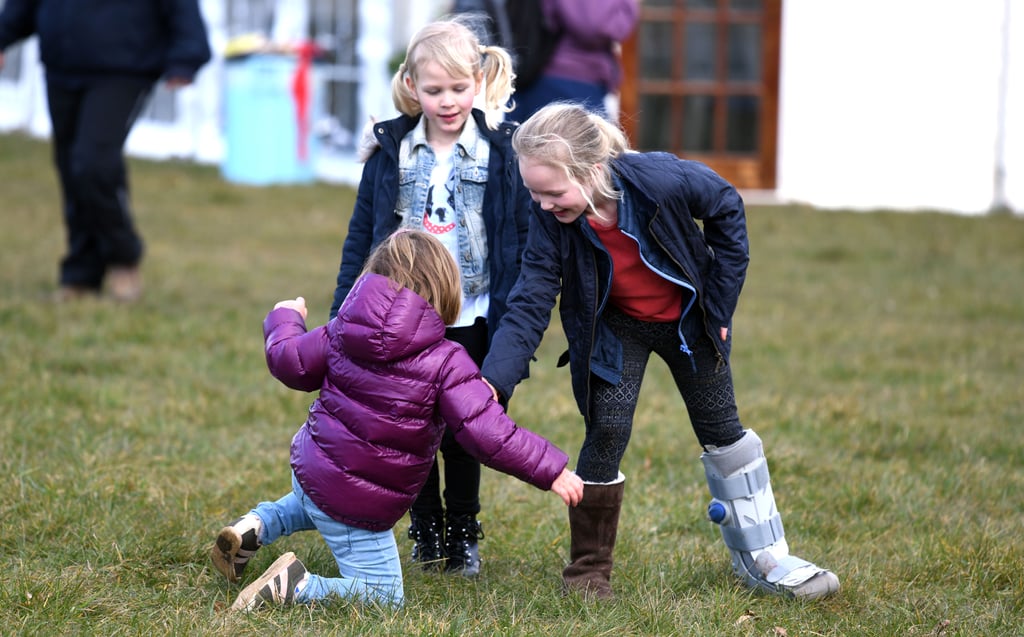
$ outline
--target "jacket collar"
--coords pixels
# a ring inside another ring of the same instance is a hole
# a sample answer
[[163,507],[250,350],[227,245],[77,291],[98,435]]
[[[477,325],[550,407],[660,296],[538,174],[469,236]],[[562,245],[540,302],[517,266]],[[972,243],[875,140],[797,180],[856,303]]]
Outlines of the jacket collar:
[[[459,148],[471,158],[476,159],[478,151],[477,144],[484,143],[478,132],[479,128],[473,116],[467,119],[459,137],[456,141],[455,148]],[[426,135],[426,118],[421,116],[411,132],[410,152],[416,152],[419,147],[429,145]],[[473,115],[477,112],[474,108]]]
[[[422,115],[412,116],[403,114],[395,118],[377,123],[374,127],[375,134],[382,149],[397,160],[399,146],[403,138],[411,131],[421,126]],[[487,128],[484,113],[475,107],[472,112],[472,117],[467,122],[467,127],[474,126],[473,134],[490,141],[492,155],[495,149],[500,149],[503,156],[511,152],[511,135],[515,126],[507,122],[502,122],[496,130]],[[464,128],[463,134],[459,140],[461,144],[467,132]],[[470,153],[474,152],[467,147],[466,152]]]

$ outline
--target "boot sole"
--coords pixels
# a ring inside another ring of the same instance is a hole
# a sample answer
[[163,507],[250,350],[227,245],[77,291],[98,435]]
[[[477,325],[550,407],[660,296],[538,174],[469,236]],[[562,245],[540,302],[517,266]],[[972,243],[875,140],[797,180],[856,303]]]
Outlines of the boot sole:
[[217,570],[227,578],[229,582],[236,583],[240,581],[240,577],[236,574],[235,569],[234,559],[241,547],[242,538],[233,527],[228,526],[223,528],[218,536],[214,545],[211,549],[211,559]]
[[[234,611],[246,611],[253,610],[267,604],[283,604],[290,603],[291,596],[287,592],[287,588],[294,588],[296,583],[289,578],[288,567],[294,562],[299,561],[293,552],[287,552],[277,558],[262,576],[242,590],[230,609]],[[277,577],[282,577],[286,588],[285,599],[265,600],[260,595],[261,590]]]

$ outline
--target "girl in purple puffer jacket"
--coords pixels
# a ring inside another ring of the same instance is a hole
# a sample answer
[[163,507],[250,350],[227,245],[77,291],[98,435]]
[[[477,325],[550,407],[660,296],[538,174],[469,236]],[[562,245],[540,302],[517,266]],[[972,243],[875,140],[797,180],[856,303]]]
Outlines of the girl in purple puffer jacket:
[[279,302],[264,320],[266,358],[271,374],[292,389],[320,392],[292,443],[293,491],[275,502],[265,502],[222,529],[210,554],[215,566],[232,582],[239,581],[248,561],[259,547],[296,531],[318,529],[335,556],[341,577],[331,578],[309,573],[292,552],[285,553],[239,594],[231,609],[250,610],[268,604],[307,603],[333,595],[401,606],[404,596],[400,558],[392,527],[407,512],[427,477],[446,428],[450,428],[460,444],[483,463],[559,496],[572,507],[582,499],[583,481],[567,469],[568,456],[541,436],[515,425],[496,401],[464,347],[444,338],[446,326],[460,314],[461,294],[458,265],[437,239],[424,232],[401,230],[382,242],[372,253],[335,319],[308,333],[305,328],[306,308],[303,297]]

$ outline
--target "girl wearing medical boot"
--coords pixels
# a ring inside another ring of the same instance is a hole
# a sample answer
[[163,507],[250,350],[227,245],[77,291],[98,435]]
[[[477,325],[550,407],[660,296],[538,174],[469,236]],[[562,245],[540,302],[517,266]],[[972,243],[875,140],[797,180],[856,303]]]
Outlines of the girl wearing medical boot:
[[740,424],[730,368],[731,326],[749,260],[744,206],[735,189],[705,165],[668,154],[631,152],[620,128],[575,104],[553,104],[541,109],[518,128],[512,137],[521,174],[534,202],[521,271],[481,371],[499,397],[507,398],[524,377],[557,301],[569,348],[567,354],[574,395],[587,428],[575,471],[585,482],[583,501],[570,511],[570,562],[563,572],[564,588],[599,598],[610,598],[613,555],[626,480],[619,468],[628,443],[644,373],[652,352],[668,364],[703,453],[701,457],[712,498],[708,516],[720,526],[736,574],[748,585],[785,596],[814,600],[839,591],[839,580],[833,572],[791,554],[775,502],[760,437]]

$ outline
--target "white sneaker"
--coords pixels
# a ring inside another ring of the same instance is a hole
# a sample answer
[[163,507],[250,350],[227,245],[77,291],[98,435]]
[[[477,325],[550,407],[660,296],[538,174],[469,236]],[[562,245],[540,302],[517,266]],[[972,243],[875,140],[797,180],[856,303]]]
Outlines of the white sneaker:
[[242,590],[232,605],[230,610],[243,611],[254,611],[268,604],[281,605],[289,605],[295,603],[295,596],[297,591],[305,582],[308,572],[302,563],[292,552],[287,552],[279,557],[264,573],[261,577]]

